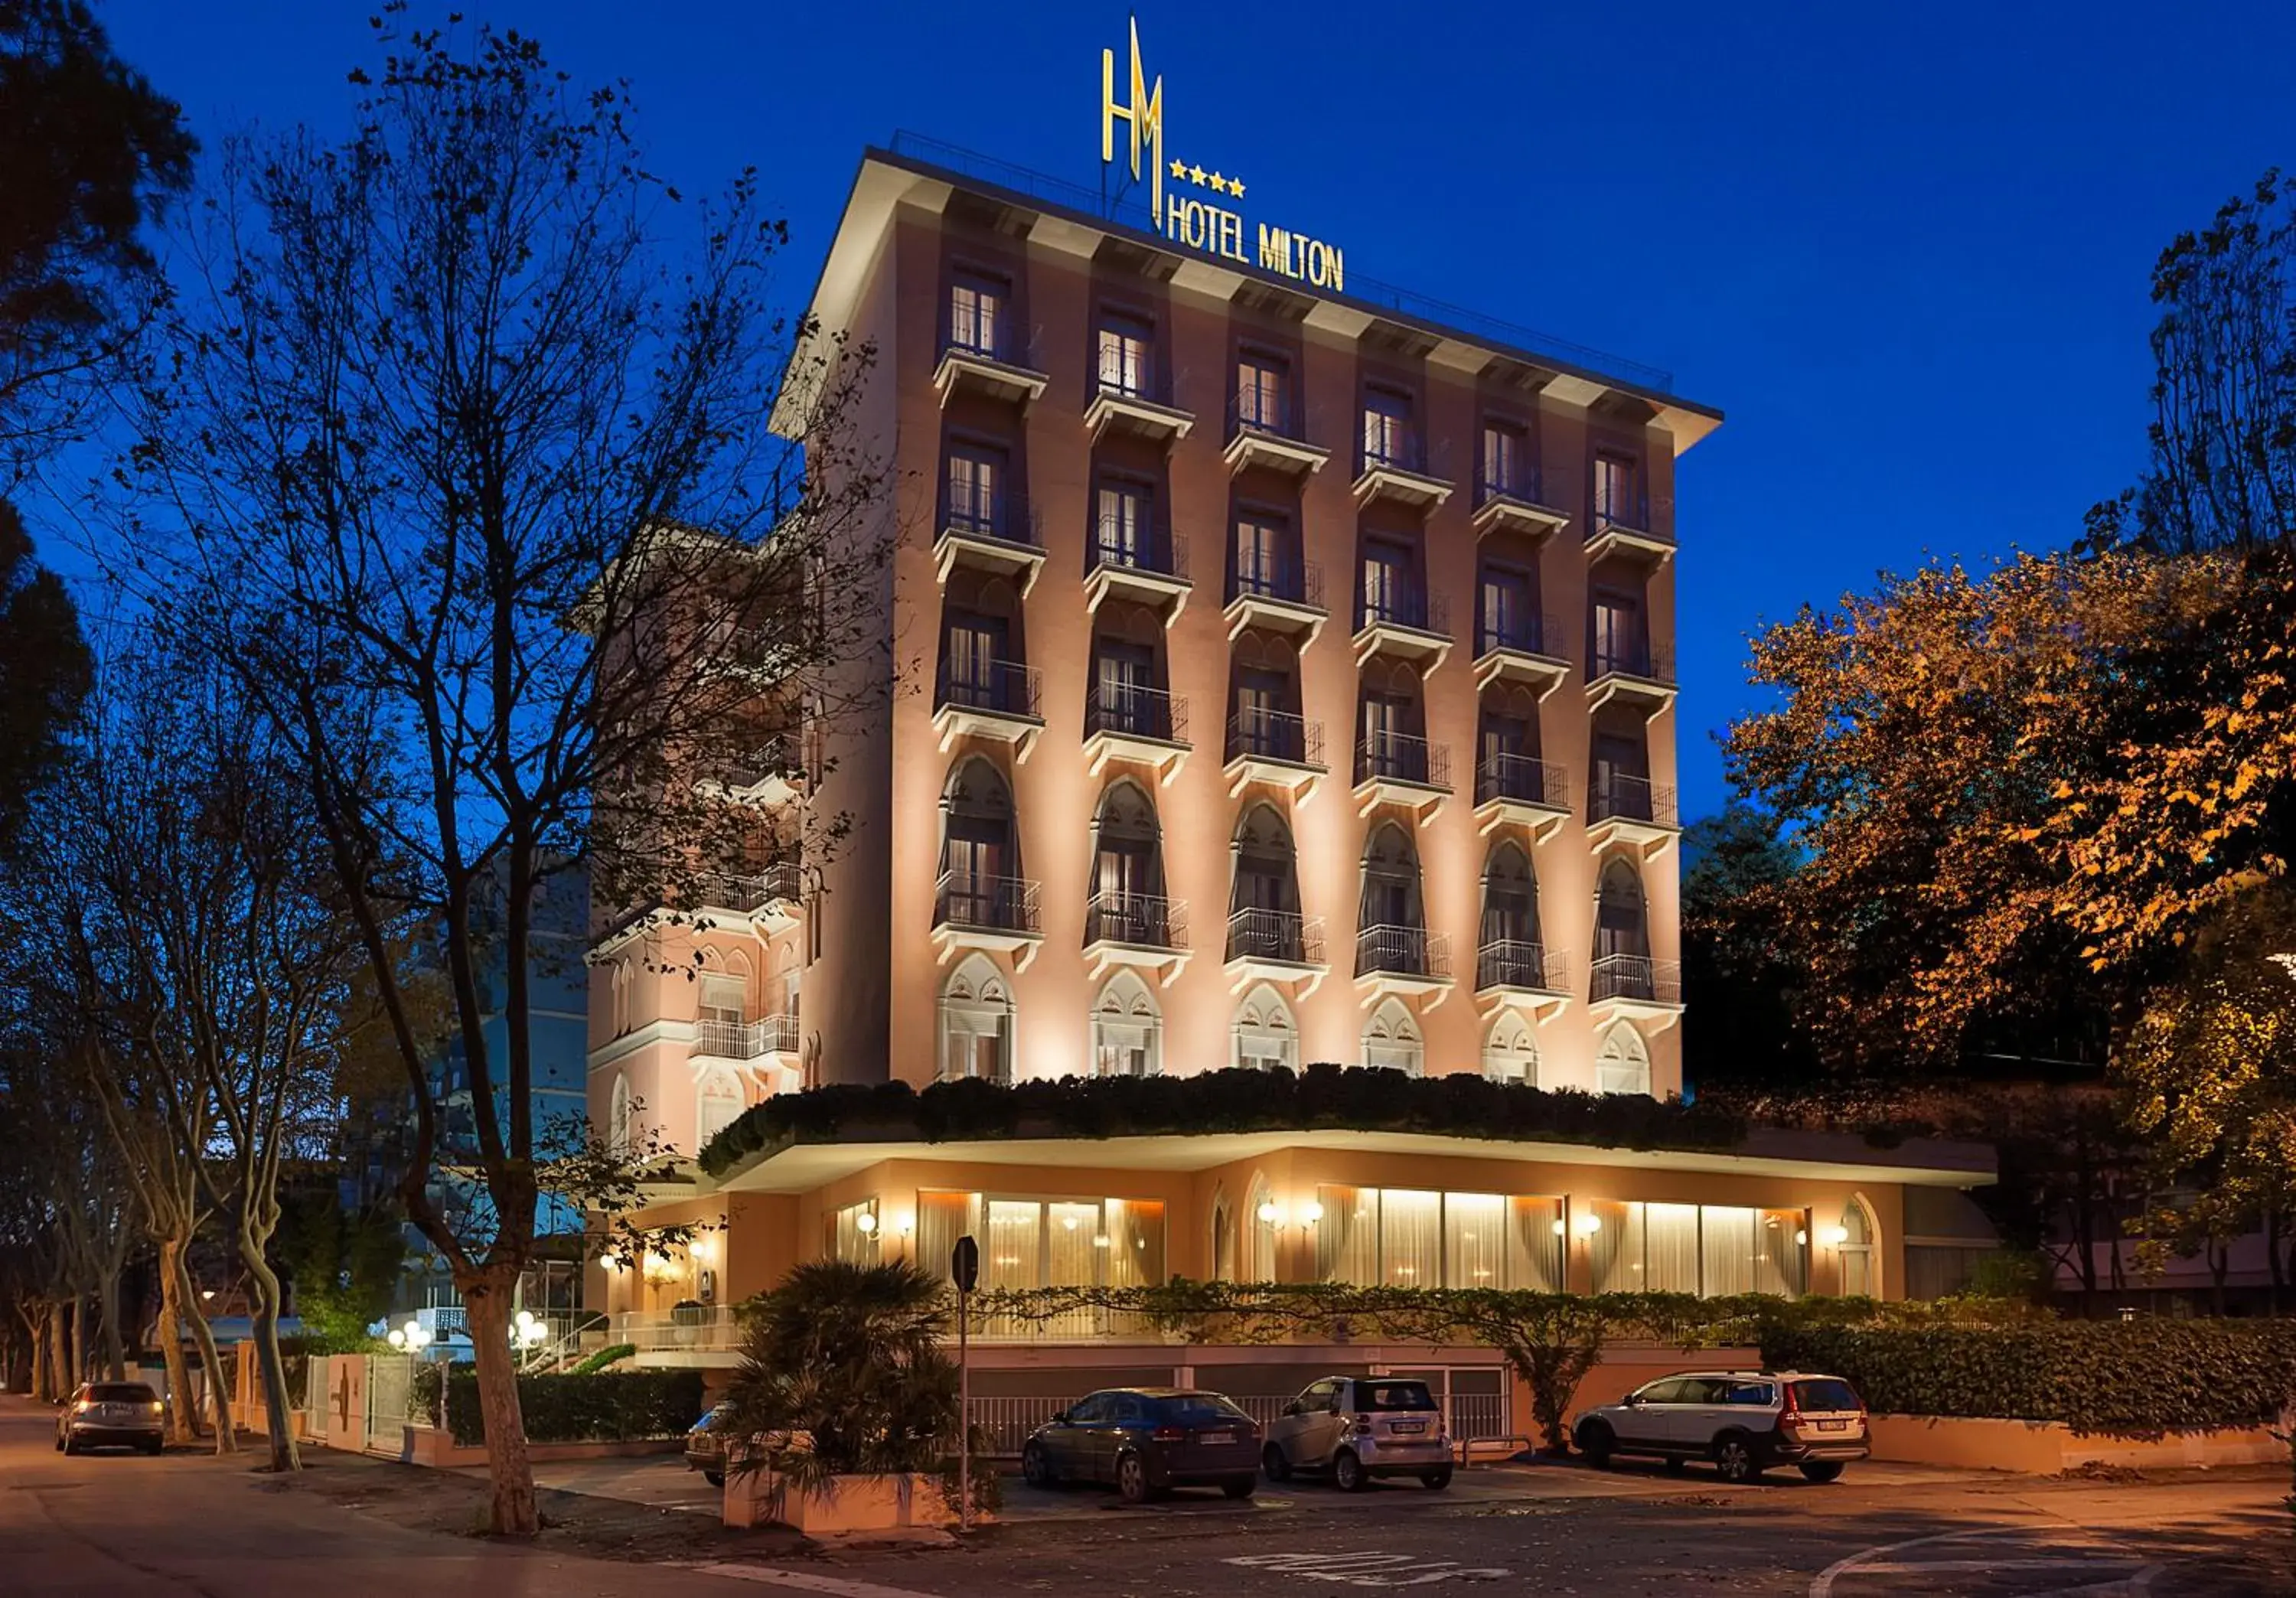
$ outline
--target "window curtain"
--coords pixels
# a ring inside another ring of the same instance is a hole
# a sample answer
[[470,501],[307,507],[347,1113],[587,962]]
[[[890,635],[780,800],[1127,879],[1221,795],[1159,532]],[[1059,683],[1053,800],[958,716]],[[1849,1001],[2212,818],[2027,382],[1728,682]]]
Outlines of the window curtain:
[[879,1241],[875,1229],[863,1232],[859,1224],[861,1216],[877,1217],[877,1201],[871,1200],[840,1209],[834,1215],[832,1248],[835,1259],[841,1262],[865,1266],[879,1263]]
[[1442,1283],[1441,1231],[1442,1199],[1439,1193],[1406,1190],[1382,1190],[1378,1195],[1378,1223],[1381,1269],[1376,1280],[1387,1285],[1403,1287],[1433,1287]]
[[1511,1285],[1505,1278],[1506,1201],[1500,1194],[1447,1193],[1443,1200],[1444,1286],[1456,1289],[1496,1288]]
[[1318,1186],[1317,1194],[1323,1214],[1316,1228],[1318,1280],[1358,1285],[1378,1285],[1382,1280],[1379,1268],[1379,1196],[1376,1191],[1341,1186]]
[[1807,1291],[1806,1246],[1796,1239],[1807,1232],[1805,1212],[1794,1210],[1761,1210],[1759,1215],[1753,1291],[1798,1297]]
[[980,1284],[984,1289],[1029,1289],[1042,1285],[1039,1275],[1042,1244],[1042,1207],[1037,1201],[990,1201],[987,1206],[987,1229],[982,1249]]
[[1538,1291],[1560,1292],[1567,1290],[1562,1259],[1565,1239],[1555,1233],[1555,1225],[1562,1217],[1562,1203],[1554,1199],[1516,1198],[1510,1201],[1510,1247],[1505,1285],[1509,1288]]
[[[1102,1237],[1100,1205],[1091,1203],[1055,1202],[1046,1207],[1047,1212],[1044,1224],[1046,1269],[1046,1286],[1091,1286],[1099,1283],[1099,1258],[1103,1251],[1095,1242]],[[991,1209],[1005,1209],[1001,1203]]]
[[1645,1291],[1696,1293],[1699,1290],[1699,1209],[1693,1205],[1652,1203],[1643,1205],[1645,1247],[1642,1283]]
[[921,1192],[918,1196],[915,1223],[917,1262],[922,1268],[944,1281],[949,1279],[951,1258],[957,1240],[971,1232],[977,1236],[978,1196],[962,1192]]
[[1100,1250],[1106,1284],[1125,1287],[1159,1285],[1165,1280],[1164,1254],[1165,1209],[1161,1202],[1111,1200],[1105,1202],[1103,1226],[1099,1235],[1105,1246]]
[[1634,1291],[1644,1289],[1644,1205],[1595,1201],[1587,1209],[1601,1224],[1589,1239],[1595,1291],[1599,1293]]
[[1701,1214],[1702,1279],[1702,1291],[1709,1297],[1741,1294],[1755,1291],[1758,1254],[1758,1217],[1755,1209],[1733,1207],[1706,1207]]

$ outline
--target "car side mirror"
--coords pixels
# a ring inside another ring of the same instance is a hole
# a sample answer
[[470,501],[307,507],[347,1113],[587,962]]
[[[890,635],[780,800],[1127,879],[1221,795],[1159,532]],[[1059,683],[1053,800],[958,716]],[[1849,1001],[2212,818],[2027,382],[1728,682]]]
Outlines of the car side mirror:
[[1622,1398],[1621,1403],[1627,1406],[1638,1406],[1643,1401],[1642,1395],[1638,1392],[1630,1392]]

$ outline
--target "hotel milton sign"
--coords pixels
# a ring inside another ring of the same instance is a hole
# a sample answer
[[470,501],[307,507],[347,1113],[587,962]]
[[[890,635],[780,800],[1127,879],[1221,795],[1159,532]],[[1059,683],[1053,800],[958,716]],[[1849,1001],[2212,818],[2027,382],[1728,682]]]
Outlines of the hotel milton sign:
[[1136,19],[1131,21],[1128,101],[1118,102],[1116,60],[1112,49],[1103,52],[1102,156],[1104,167],[1119,160],[1115,126],[1119,119],[1127,125],[1130,179],[1149,181],[1152,218],[1167,238],[1189,249],[1338,292],[1343,291],[1343,255],[1339,248],[1300,234],[1259,222],[1250,234],[1241,210],[1193,195],[1168,194],[1166,185],[1207,188],[1214,194],[1241,202],[1246,193],[1243,179],[1177,159],[1167,161],[1163,135],[1163,84],[1160,73],[1151,84],[1144,71]]

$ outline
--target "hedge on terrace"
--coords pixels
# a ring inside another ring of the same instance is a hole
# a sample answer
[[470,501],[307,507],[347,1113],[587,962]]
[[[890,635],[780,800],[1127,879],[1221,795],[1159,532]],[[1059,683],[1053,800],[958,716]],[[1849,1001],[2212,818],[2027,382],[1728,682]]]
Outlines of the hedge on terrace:
[[2062,1422],[2078,1433],[2153,1438],[2172,1430],[2272,1423],[2296,1398],[2296,1322],[2144,1319],[2127,1322],[2044,1321],[2018,1326],[1828,1326],[1773,1322],[1759,1339],[1764,1358],[1773,1367],[1824,1371],[1849,1378],[1874,1412]]
[[916,1092],[905,1083],[839,1086],[775,1096],[750,1108],[716,1135],[698,1157],[702,1171],[718,1176],[752,1154],[803,1141],[956,1141],[1020,1138],[1079,1138],[1308,1130],[1384,1131],[1505,1140],[1536,1140],[1632,1149],[1714,1150],[1735,1146],[1746,1134],[1743,1118],[1712,1107],[1623,1094],[1596,1094],[1498,1084],[1470,1072],[1423,1078],[1317,1063],[1300,1072],[1229,1069],[1198,1075],[1039,1080],[1004,1086],[973,1078],[943,1082]]
[[[630,1441],[681,1436],[703,1413],[703,1381],[700,1370],[604,1371],[588,1374],[527,1374],[517,1377],[520,1405],[529,1442]],[[447,1422],[457,1446],[475,1446],[485,1441],[476,1374],[467,1367],[455,1366],[447,1384]]]

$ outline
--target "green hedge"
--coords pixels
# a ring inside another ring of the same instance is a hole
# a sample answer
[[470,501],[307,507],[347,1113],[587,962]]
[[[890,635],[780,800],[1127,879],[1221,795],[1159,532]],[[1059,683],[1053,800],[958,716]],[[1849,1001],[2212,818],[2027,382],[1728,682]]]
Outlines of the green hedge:
[[2079,1433],[2152,1438],[2177,1430],[2248,1426],[2272,1421],[2296,1396],[2296,1322],[2145,1319],[2126,1322],[2045,1322],[2013,1327],[1952,1326],[1874,1327],[1770,1324],[1761,1333],[1762,1356],[1773,1368],[1819,1371],[1849,1378],[1873,1412],[2062,1422]]
[[[690,1369],[523,1375],[517,1380],[527,1438],[531,1442],[622,1441],[676,1437],[694,1424],[704,1410],[702,1373]],[[476,1375],[457,1366],[447,1383],[447,1419],[455,1444],[472,1446],[484,1441]]]
[[802,1141],[953,1141],[1029,1137],[1084,1138],[1329,1129],[1408,1132],[1507,1140],[1539,1140],[1630,1149],[1713,1150],[1736,1146],[1748,1130],[1742,1117],[1711,1106],[1624,1094],[1594,1094],[1498,1084],[1468,1072],[1423,1078],[1316,1063],[1302,1072],[1224,1069],[1194,1075],[1035,1080],[1007,1086],[972,1078],[935,1084],[918,1093],[905,1083],[835,1086],[773,1096],[747,1110],[716,1135],[699,1155],[702,1170],[718,1176],[752,1154]]
[[594,1374],[633,1356],[637,1352],[634,1344],[624,1342],[602,1347],[575,1364],[568,1373],[578,1375]]

